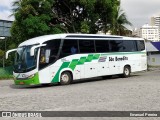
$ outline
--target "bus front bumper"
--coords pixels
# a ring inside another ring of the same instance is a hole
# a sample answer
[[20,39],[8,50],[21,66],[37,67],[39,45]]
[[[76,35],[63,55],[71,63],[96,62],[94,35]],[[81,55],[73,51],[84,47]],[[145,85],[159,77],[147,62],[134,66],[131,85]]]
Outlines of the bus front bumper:
[[38,73],[36,73],[32,78],[20,79],[16,79],[15,77],[14,82],[16,85],[39,85],[40,84],[38,76]]

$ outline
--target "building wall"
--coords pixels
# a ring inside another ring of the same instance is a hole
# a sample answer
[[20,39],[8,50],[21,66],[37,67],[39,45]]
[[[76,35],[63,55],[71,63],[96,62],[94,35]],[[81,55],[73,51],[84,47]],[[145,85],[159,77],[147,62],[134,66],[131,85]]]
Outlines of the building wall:
[[153,26],[157,26],[159,29],[159,40],[160,38],[160,14],[159,16],[151,17],[150,24]]
[[0,20],[0,37],[7,37],[11,36],[10,29],[12,25],[12,21],[2,20]]
[[154,41],[155,42],[160,40],[159,37],[159,28],[156,26],[150,26],[147,24],[143,25],[140,29],[138,29],[132,33],[139,37],[143,38],[150,41]]
[[148,53],[148,57],[147,55],[148,58],[147,59],[148,65],[153,66],[160,66],[160,52],[157,54],[158,53],[154,54],[154,52],[151,53]]

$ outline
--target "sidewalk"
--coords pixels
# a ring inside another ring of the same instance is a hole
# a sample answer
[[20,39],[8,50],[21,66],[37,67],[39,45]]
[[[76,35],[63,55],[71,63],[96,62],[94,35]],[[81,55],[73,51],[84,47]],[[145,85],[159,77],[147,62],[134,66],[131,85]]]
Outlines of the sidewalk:
[[160,70],[160,66],[153,66],[155,67],[151,66],[153,67],[149,66],[148,69],[148,71],[151,71]]

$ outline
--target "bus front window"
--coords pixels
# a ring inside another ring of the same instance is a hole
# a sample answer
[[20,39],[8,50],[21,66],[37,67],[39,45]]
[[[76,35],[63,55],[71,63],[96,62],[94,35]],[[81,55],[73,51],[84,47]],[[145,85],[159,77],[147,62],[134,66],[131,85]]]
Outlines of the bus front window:
[[19,47],[17,50],[17,51],[15,59],[14,68],[14,72],[19,72],[17,73],[22,72],[27,72],[36,68],[37,64],[37,56],[38,48],[36,48],[34,52],[35,52],[35,55],[34,56],[30,56],[30,50],[32,46],[22,46],[24,47]]

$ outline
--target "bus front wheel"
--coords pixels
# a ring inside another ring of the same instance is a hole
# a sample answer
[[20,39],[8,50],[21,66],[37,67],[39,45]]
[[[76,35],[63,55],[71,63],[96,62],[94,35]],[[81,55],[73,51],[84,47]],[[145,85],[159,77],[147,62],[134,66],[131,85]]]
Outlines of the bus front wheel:
[[71,76],[70,72],[64,72],[61,74],[60,81],[61,86],[62,85],[66,85],[70,84],[72,80],[72,76]]
[[129,77],[131,72],[131,70],[129,66],[125,66],[123,72],[123,74],[121,76],[125,78]]

